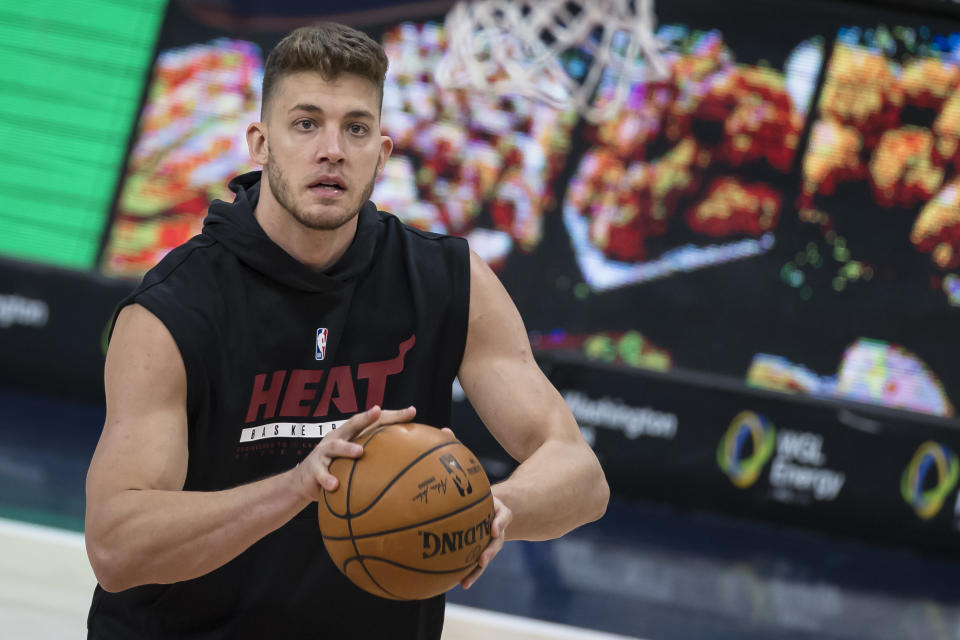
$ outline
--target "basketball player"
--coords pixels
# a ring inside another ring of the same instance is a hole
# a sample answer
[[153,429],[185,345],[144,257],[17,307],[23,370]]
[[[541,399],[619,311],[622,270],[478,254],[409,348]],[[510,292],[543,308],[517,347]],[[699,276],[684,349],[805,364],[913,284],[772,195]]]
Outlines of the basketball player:
[[551,539],[602,515],[609,495],[603,472],[561,398],[534,362],[521,318],[496,277],[461,239],[416,231],[377,209],[368,199],[393,147],[379,122],[387,60],[380,46],[362,33],[340,25],[324,24],[293,31],[268,57],[263,85],[262,120],[246,129],[251,157],[265,169],[233,179],[234,203],[213,202],[201,234],[168,254],[121,306],[110,341],[105,372],[107,420],[87,477],[86,541],[98,583],[88,620],[90,639],[173,638],[331,638],[440,638],[444,598],[405,602],[382,599],[359,590],[338,572],[323,549],[313,502],[338,484],[327,468],[334,457],[360,457],[363,448],[349,440],[368,427],[414,420],[441,427],[450,423],[451,386],[456,375],[488,429],[520,464],[513,476],[493,488],[495,512],[489,544],[463,587],[470,588],[508,539]]

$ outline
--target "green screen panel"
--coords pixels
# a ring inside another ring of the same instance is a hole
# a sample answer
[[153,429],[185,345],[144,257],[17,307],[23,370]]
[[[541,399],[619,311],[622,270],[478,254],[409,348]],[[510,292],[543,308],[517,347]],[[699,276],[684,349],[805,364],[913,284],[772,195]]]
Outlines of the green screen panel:
[[[89,264],[95,260],[99,245],[99,239],[89,234],[74,233],[54,223],[44,224],[35,219],[19,220],[10,218],[5,220],[1,247],[9,244],[18,248],[17,255],[23,258],[63,267],[74,267],[79,264]],[[45,247],[45,251],[39,251],[37,247]],[[49,247],[56,247],[56,252],[51,251]]]
[[0,255],[83,269],[94,266],[126,147],[167,0],[35,0],[30,2],[5,4],[0,10],[0,136],[7,144],[0,161]]

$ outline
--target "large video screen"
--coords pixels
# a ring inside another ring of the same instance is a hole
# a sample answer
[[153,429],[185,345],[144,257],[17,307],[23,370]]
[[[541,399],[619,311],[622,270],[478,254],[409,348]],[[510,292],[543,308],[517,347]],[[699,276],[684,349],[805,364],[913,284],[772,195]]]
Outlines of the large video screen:
[[112,0],[32,0],[28,2],[5,2],[0,10],[0,135],[6,150],[0,157],[0,256],[79,269],[95,268],[129,138],[133,127],[167,0],[141,0],[125,3]]
[[[497,270],[520,309],[538,352],[562,351],[623,367],[723,376],[760,388],[868,404],[954,419],[960,368],[951,346],[960,309],[960,22],[943,12],[926,16],[860,7],[837,12],[829,2],[752,1],[719,7],[714,3],[679,0],[657,3],[657,35],[663,44],[666,78],[629,82],[623,107],[603,122],[589,123],[573,109],[556,108],[523,96],[439,87],[435,70],[449,48],[443,17],[362,27],[384,45],[390,59],[381,124],[396,146],[372,198],[379,207],[423,229],[460,235]],[[257,118],[265,54],[283,33],[240,33],[198,22],[172,4],[163,27],[146,100],[127,165],[101,267],[109,275],[136,277],[200,229],[210,199],[228,197],[228,178],[252,168],[242,133]],[[591,57],[574,51],[563,59],[571,73]],[[617,88],[605,77],[594,98],[602,104]]]

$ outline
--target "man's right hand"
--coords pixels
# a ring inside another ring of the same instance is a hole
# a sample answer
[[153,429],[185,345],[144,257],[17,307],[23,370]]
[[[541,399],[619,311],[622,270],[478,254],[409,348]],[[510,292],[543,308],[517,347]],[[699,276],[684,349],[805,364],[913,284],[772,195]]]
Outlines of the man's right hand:
[[333,492],[338,488],[338,480],[328,469],[334,458],[359,458],[363,453],[363,446],[350,441],[365,431],[384,425],[410,422],[417,412],[413,406],[400,410],[383,410],[377,405],[363,412],[353,416],[321,440],[314,449],[292,472],[294,484],[300,494],[312,501],[320,500],[322,490]]

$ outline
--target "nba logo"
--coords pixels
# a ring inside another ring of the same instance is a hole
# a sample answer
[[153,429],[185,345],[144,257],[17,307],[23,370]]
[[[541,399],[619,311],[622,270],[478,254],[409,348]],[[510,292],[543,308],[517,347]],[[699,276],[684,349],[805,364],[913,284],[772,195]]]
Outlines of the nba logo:
[[328,334],[328,328],[318,328],[316,338],[316,347],[315,360],[324,360],[326,351]]

